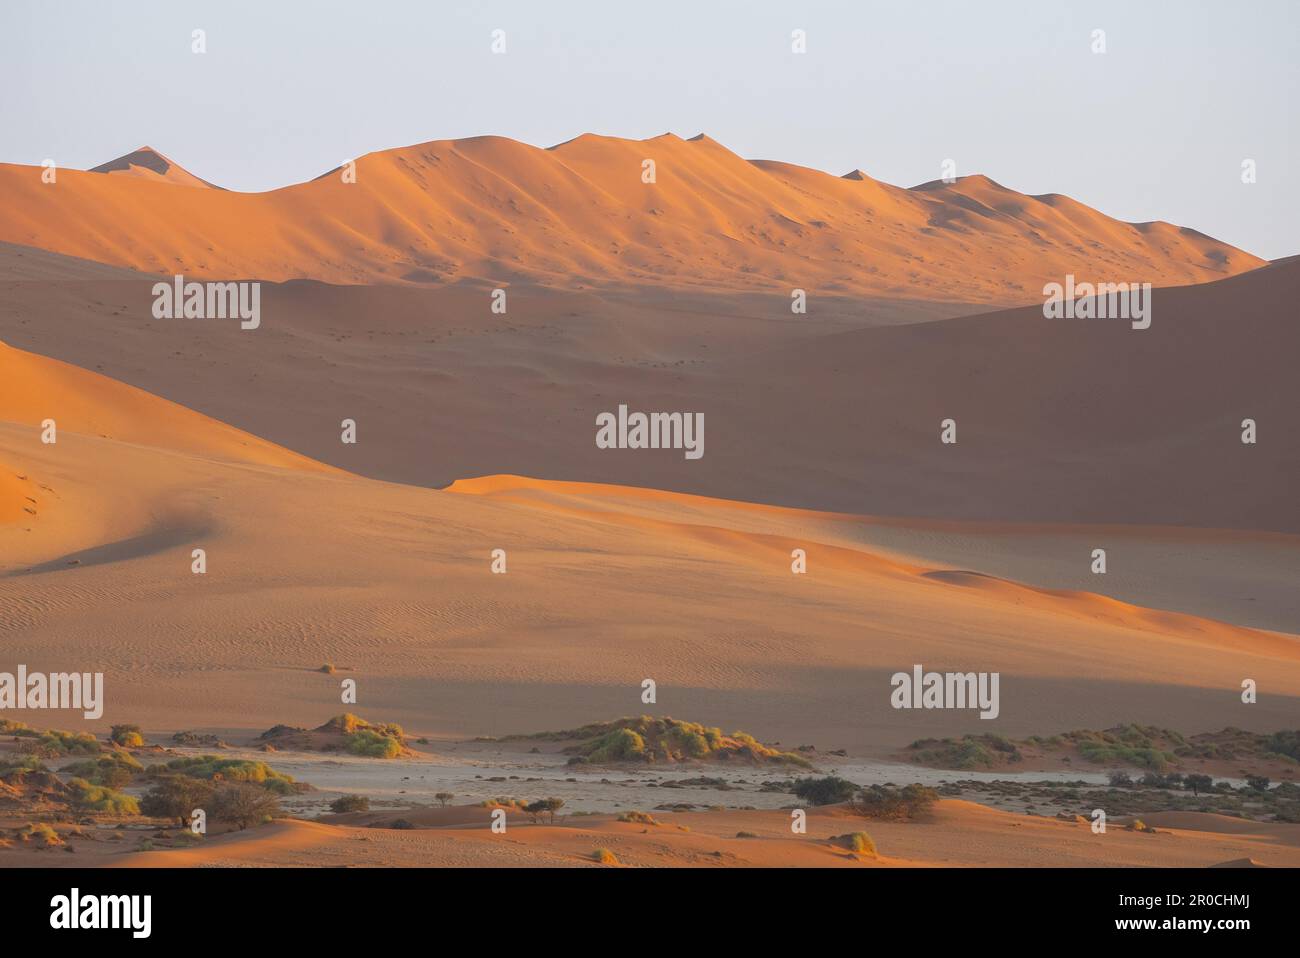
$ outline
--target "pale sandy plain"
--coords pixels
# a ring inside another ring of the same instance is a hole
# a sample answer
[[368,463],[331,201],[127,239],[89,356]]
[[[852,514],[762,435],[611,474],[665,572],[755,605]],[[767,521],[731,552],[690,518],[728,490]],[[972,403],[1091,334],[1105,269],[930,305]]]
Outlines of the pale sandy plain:
[[[1063,197],[1023,197],[978,176],[907,190],[737,157],[710,140],[581,138],[547,152],[497,138],[435,143],[363,157],[351,191],[334,176],[267,194],[234,194],[190,182],[176,166],[60,175],[47,187],[32,168],[1,166],[0,346],[0,638],[7,664],[106,672],[109,723],[138,722],[155,735],[186,728],[244,736],[280,722],[312,726],[339,710],[339,678],[315,671],[328,661],[359,682],[357,712],[441,741],[561,728],[642,711],[641,680],[658,682],[656,713],[750,731],[762,739],[881,757],[919,737],[990,731],[1017,736],[1136,721],[1185,731],[1294,728],[1300,712],[1300,509],[1297,505],[1296,263],[1270,265],[1188,229],[1119,223]],[[1265,825],[1257,840],[1210,827],[1188,839],[1121,834],[1106,854],[1073,839],[1073,826],[946,802],[934,827],[873,826],[888,862],[1209,864],[1269,850],[1294,865],[1294,833]],[[221,838],[196,859],[323,863],[349,853],[393,863],[573,861],[594,830],[631,863],[716,863],[714,834],[662,849],[621,824],[590,822],[528,831],[492,852],[475,830],[401,833],[286,822],[251,843]],[[1042,282],[1090,272],[1160,284],[1152,329],[1051,323],[1035,305]],[[266,280],[262,329],[151,318],[149,272]],[[617,405],[706,412],[706,457],[595,450],[594,415]],[[919,662],[928,668],[1001,672],[1002,716],[891,710],[888,676]],[[736,864],[833,864],[844,856],[824,846],[792,852],[762,811],[710,827],[774,835],[735,843]],[[635,175],[648,148],[663,158],[653,198]],[[493,284],[511,284],[509,316],[487,310]],[[810,288],[810,315],[789,314],[790,286]],[[1262,423],[1259,446],[1237,441],[1244,415]],[[958,417],[960,444],[939,444],[939,420]],[[1088,573],[1089,552],[1108,548],[1108,576]],[[341,418],[358,419],[359,444],[338,443]],[[790,574],[791,549],[808,550],[809,574]],[[1259,704],[1240,703],[1242,679],[1260,682]],[[507,550],[509,574],[490,574],[490,551]],[[190,574],[191,549],[207,550],[208,574]],[[39,442],[43,418],[59,422],[58,444]]]

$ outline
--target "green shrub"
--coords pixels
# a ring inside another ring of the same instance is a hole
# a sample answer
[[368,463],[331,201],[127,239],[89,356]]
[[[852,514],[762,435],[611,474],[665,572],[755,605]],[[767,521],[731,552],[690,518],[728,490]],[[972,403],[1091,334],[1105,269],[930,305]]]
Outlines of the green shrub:
[[71,793],[72,804],[79,811],[121,815],[140,815],[140,808],[136,799],[107,787],[94,785],[82,778],[73,778],[68,783]]
[[245,781],[234,781],[220,783],[215,790],[212,801],[212,817],[219,821],[228,822],[243,830],[253,825],[264,823],[282,813],[276,795],[266,789]]
[[846,780],[833,775],[821,778],[802,778],[795,781],[791,789],[794,794],[815,806],[834,804],[849,801],[857,790],[857,786]]
[[870,835],[865,832],[859,831],[842,836],[841,839],[849,850],[857,854],[874,858],[878,857],[877,849]]
[[277,794],[288,795],[297,791],[294,779],[290,776],[275,770],[261,761],[206,756],[178,758],[161,765],[150,766],[146,774],[151,776],[164,777],[170,774],[178,774],[193,778],[217,781],[244,782],[255,784]]
[[918,817],[929,811],[939,796],[935,789],[917,784],[911,784],[900,788],[878,785],[873,785],[862,790],[854,801],[854,810],[865,817],[884,820],[904,821]]
[[125,748],[136,748],[143,747],[145,743],[140,726],[132,724],[121,724],[112,726],[109,737],[111,742]]
[[369,811],[370,803],[367,797],[359,795],[345,795],[332,802],[330,806],[331,811],[335,813],[364,812]]
[[402,749],[401,743],[398,739],[369,728],[360,728],[346,736],[346,749],[353,754],[368,757],[390,759],[400,756]]
[[214,788],[210,781],[178,774],[169,774],[159,780],[140,802],[142,813],[151,817],[177,819],[181,825],[187,825],[194,810],[211,806]]

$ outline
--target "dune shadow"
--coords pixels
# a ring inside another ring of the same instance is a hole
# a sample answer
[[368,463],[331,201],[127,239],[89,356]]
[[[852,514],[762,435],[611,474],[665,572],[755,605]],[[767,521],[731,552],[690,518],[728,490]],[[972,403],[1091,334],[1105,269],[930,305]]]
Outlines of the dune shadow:
[[156,529],[142,534],[86,549],[68,553],[40,564],[6,573],[2,578],[15,578],[56,571],[100,565],[140,558],[197,541],[210,532],[210,527],[206,524],[196,522]]

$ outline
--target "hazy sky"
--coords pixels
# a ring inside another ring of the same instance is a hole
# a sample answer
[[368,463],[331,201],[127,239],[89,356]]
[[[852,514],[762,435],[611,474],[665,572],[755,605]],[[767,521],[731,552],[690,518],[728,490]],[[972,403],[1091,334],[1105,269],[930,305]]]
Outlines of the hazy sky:
[[[439,2],[221,0],[208,3],[3,0],[0,4],[0,161],[89,167],[148,143],[203,178],[237,190],[266,190],[310,178],[369,151],[440,138],[494,133],[546,147],[585,131],[639,138],[671,131],[687,137],[703,131],[745,157],[787,160],[839,174],[857,166],[885,182],[908,186],[939,177],[944,158],[955,159],[959,175],[980,171],[1024,193],[1062,192],[1127,221],[1161,219],[1190,226],[1268,258],[1300,252],[1300,135],[1296,131],[1300,69],[1300,2],[1175,0],[922,2],[722,2],[718,0]],[[807,54],[791,54],[791,30],[807,32]],[[191,53],[193,29],[206,30],[207,53]],[[492,30],[506,31],[506,54],[491,53]],[[1241,163],[1256,161],[1258,182],[1241,183]],[[1093,29],[1105,30],[1106,53],[1091,52]]]

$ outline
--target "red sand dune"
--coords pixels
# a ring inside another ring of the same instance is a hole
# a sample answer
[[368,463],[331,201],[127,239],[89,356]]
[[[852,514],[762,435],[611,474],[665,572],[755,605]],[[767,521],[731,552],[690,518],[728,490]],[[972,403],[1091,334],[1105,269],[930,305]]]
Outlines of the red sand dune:
[[157,182],[210,189],[221,189],[195,176],[151,147],[143,146],[133,152],[93,168],[89,172],[109,174],[116,176],[134,176]]
[[[840,177],[784,163],[745,160],[704,135],[686,141],[672,134],[636,141],[588,134],[546,150],[501,137],[442,140],[368,154],[356,161],[356,183],[346,183],[338,169],[307,183],[259,194],[163,187],[195,179],[150,149],[111,164],[130,176],[61,170],[56,184],[42,183],[40,167],[0,165],[0,239],[154,273],[275,280],[310,278],[336,283],[534,280],[564,287],[646,285],[744,290],[805,288],[810,293],[888,294],[947,301],[1012,303],[1039,300],[1043,284],[1066,276],[1172,285],[1217,279],[1259,266],[1262,260],[1197,232],[1165,223],[1124,224],[1061,195],[1025,196],[978,175],[902,189],[859,175]],[[642,183],[642,162],[656,162],[656,183]]]

